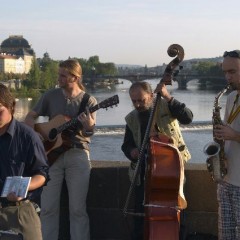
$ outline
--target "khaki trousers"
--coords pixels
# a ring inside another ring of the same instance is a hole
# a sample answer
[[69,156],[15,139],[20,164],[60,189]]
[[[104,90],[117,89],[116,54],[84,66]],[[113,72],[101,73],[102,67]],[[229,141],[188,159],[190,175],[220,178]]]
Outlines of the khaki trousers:
[[2,208],[0,208],[0,230],[5,230],[3,231],[11,230],[15,232],[20,233],[23,235],[23,239],[26,240],[42,240],[41,226],[40,219],[35,210],[35,209],[30,201],[27,200],[25,201],[20,202],[18,206],[10,206]]
[[40,216],[42,227],[43,240],[58,240],[59,230],[60,206],[60,197],[63,179],[65,178],[67,186],[69,199],[69,210],[70,230],[71,240],[90,240],[90,236],[89,219],[86,208],[86,200],[88,191],[91,167],[89,157],[89,151],[78,148],[71,148],[60,156],[50,168],[49,171],[50,180],[44,188],[41,197],[41,212]]

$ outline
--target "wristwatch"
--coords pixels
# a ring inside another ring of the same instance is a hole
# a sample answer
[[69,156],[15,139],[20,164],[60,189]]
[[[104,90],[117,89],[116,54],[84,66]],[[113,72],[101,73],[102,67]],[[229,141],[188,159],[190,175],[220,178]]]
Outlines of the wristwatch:
[[95,130],[89,131],[84,130],[84,135],[89,136],[93,135],[94,131]]
[[88,135],[92,135],[93,133],[93,131],[85,131],[85,134]]

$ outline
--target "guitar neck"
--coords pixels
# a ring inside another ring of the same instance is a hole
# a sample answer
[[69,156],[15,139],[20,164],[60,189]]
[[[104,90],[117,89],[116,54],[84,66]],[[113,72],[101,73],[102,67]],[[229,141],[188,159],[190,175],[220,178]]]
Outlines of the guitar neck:
[[61,133],[62,132],[68,128],[69,128],[79,123],[80,123],[77,117],[76,117],[74,118],[73,118],[60,126],[56,128],[57,130],[57,134]]
[[[79,120],[78,121],[78,116],[74,118],[73,118],[60,126],[57,129],[56,127],[57,131],[57,135],[58,134],[71,127],[75,125],[80,124],[81,127],[81,124]],[[100,108],[98,104],[94,106],[90,108],[89,107],[89,112],[92,113],[96,111]],[[79,116],[81,114],[80,112]],[[86,114],[86,111],[85,112]]]

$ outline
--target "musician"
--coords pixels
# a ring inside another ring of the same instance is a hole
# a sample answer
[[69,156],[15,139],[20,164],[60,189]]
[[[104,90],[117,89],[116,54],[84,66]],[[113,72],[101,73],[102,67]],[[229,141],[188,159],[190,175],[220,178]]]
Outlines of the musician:
[[225,141],[224,150],[226,158],[227,168],[227,173],[222,183],[218,183],[217,196],[219,205],[218,234],[218,239],[221,240],[240,239],[240,176],[239,172],[240,166],[240,120],[240,101],[239,97],[240,91],[240,50],[229,51],[224,53],[223,58],[222,69],[225,75],[226,80],[230,85],[233,91],[228,96],[225,110],[224,123],[223,125],[216,125],[214,128],[214,134],[216,138]]
[[[126,122],[124,141],[121,148],[125,155],[131,162],[130,169],[129,167],[130,180],[136,165],[141,147],[143,141],[149,118],[154,96],[150,84],[146,82],[134,82],[129,90],[130,97],[132,101],[134,108],[125,118]],[[181,103],[171,96],[165,85],[161,83],[156,86],[155,93],[160,93],[162,97],[161,104],[161,109],[157,109],[158,113],[156,131],[168,135],[171,131],[171,137],[176,146],[179,150],[184,161],[187,162],[190,158],[190,154],[183,140],[180,130],[176,121],[178,121],[183,124],[188,124],[192,122],[193,116],[191,110],[186,107],[185,104]],[[139,214],[144,212],[143,200],[144,194],[144,182],[145,164],[143,163],[141,167],[140,182],[138,180],[135,190],[135,211]],[[144,219],[141,217],[135,217],[135,226],[132,239],[136,239],[138,240],[143,239],[143,225]]]
[[[70,59],[59,63],[58,82],[59,88],[48,90],[41,98],[33,109],[26,116],[25,122],[33,127],[35,119],[39,116],[48,116],[50,120],[59,114],[68,116],[71,118],[78,116],[79,122],[75,127],[67,130],[62,134],[64,142],[60,149],[60,155],[50,168],[49,174],[51,179],[46,187],[44,188],[41,200],[41,204],[42,208],[41,215],[43,238],[45,240],[57,240],[59,232],[59,219],[60,197],[63,179],[65,178],[68,190],[69,200],[70,230],[71,240],[90,240],[89,219],[86,210],[86,199],[88,191],[90,172],[90,167],[89,148],[90,138],[93,134],[96,121],[96,113],[91,113],[87,110],[79,115],[79,111],[82,102],[86,101],[84,110],[96,105],[97,101],[93,96],[89,96],[87,102],[86,99],[85,89],[82,83],[82,70],[78,60]],[[69,150],[65,149],[70,146]]]
[[10,192],[6,198],[0,197],[0,230],[6,231],[10,231],[10,230],[23,235],[24,240],[42,240],[41,225],[37,210],[36,202],[38,202],[41,193],[42,187],[47,181],[48,177],[48,168],[47,159],[43,145],[37,134],[30,128],[24,124],[17,121],[13,116],[15,108],[15,99],[11,94],[8,88],[4,85],[0,83],[0,193],[2,192],[5,179],[9,176],[16,176],[31,177],[31,180],[28,191],[27,198],[20,197],[16,192]]

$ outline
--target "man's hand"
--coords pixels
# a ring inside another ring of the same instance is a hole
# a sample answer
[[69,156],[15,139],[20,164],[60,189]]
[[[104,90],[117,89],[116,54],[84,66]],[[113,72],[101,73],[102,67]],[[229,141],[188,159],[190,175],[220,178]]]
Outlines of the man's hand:
[[221,124],[214,126],[214,137],[216,137],[216,139],[221,140],[231,140],[240,142],[240,133],[231,128],[229,125],[219,125]]
[[83,127],[84,128],[86,132],[91,131],[93,131],[95,124],[95,120],[91,113],[90,112],[88,108],[86,110],[86,114],[85,112],[81,113],[78,117],[78,120],[82,123]]
[[172,97],[168,91],[165,84],[161,83],[159,83],[156,87],[155,91],[153,92],[157,93],[161,93],[160,94],[168,103],[172,98]]
[[7,196],[7,200],[13,202],[17,202],[22,200],[23,198],[22,197],[18,197],[15,193],[16,192],[10,192]]
[[37,119],[38,115],[36,112],[32,111],[30,111],[26,116],[26,117],[24,121],[24,123],[31,127],[32,128],[34,128],[36,117]]
[[136,160],[138,159],[139,154],[139,150],[136,148],[132,150],[130,154],[133,159]]

